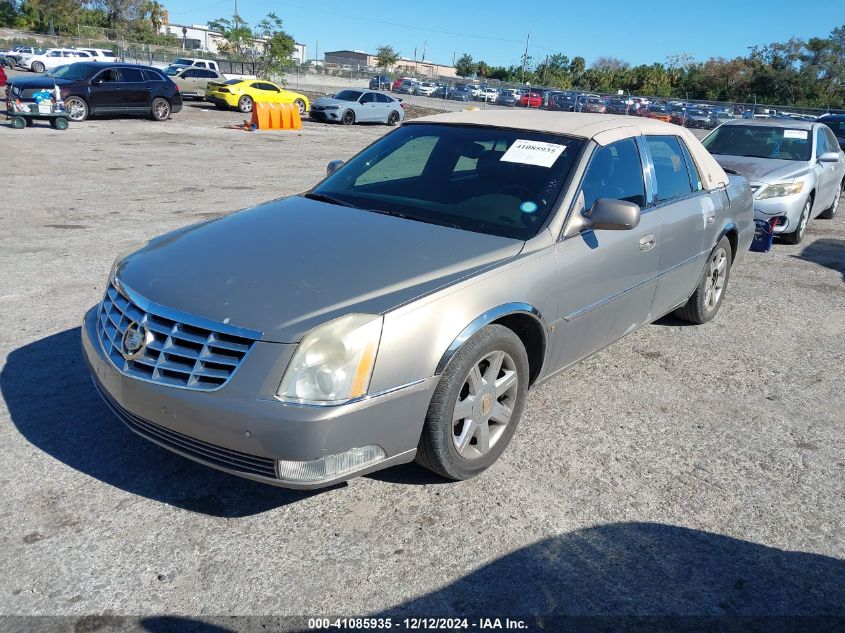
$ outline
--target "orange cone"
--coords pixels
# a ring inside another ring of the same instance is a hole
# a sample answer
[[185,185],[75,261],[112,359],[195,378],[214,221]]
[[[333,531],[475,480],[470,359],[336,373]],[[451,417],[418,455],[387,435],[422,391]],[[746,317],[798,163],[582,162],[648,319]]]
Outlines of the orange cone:
[[281,129],[281,109],[278,104],[272,103],[268,104],[269,111],[270,129],[275,129],[273,130]]

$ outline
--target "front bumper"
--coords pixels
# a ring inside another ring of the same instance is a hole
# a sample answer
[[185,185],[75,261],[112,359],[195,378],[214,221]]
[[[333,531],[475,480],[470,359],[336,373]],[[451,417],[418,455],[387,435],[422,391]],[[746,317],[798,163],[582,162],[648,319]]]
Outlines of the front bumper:
[[[780,218],[774,229],[774,234],[792,232],[797,228],[804,205],[807,199],[806,193],[800,193],[781,197],[759,200],[755,198],[753,202],[754,206],[754,218],[769,222],[774,218]],[[752,186],[761,188],[755,190],[755,194],[767,185],[763,183],[752,183]]]
[[[303,489],[321,488],[369,472],[412,460],[437,378],[431,377],[392,391],[339,406],[315,406],[284,403],[265,393],[269,385],[277,383],[296,346],[259,342],[229,382],[217,391],[205,392],[182,389],[140,380],[122,374],[104,354],[96,329],[97,307],[85,314],[82,330],[82,348],[96,387],[114,413],[134,432],[172,451],[209,466],[243,477],[279,486]],[[331,478],[305,482],[280,479],[275,471],[276,460],[311,461],[366,446],[380,446],[387,456],[382,460]]]
[[316,110],[312,108],[309,112],[310,118],[319,121],[337,122],[341,120],[342,111],[338,108],[333,110]]

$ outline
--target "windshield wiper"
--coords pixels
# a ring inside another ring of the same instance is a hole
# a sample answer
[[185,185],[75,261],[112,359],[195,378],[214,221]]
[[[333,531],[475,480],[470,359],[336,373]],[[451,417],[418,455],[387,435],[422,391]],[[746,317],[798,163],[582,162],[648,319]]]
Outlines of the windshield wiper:
[[351,208],[358,208],[355,205],[326,194],[309,192],[304,194],[305,198]]
[[437,225],[458,229],[464,229],[460,225],[443,221],[406,214],[396,211],[391,210],[367,209],[375,213],[397,217],[408,220]]

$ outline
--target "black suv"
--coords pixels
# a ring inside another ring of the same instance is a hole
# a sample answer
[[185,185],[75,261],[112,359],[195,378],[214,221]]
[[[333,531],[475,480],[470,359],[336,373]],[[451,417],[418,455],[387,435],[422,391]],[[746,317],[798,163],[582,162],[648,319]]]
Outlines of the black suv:
[[30,78],[17,78],[9,82],[7,93],[9,100],[19,100],[25,103],[34,101],[33,95],[43,90],[53,91],[58,85],[64,103],[68,118],[77,122],[86,120],[89,115],[110,114],[125,114],[146,115],[155,120],[163,121],[182,109],[182,100],[177,85],[158,69],[145,66],[117,63],[77,62],[55,69],[50,75]]
[[369,89],[374,90],[390,90],[392,83],[392,79],[387,75],[378,75],[370,79],[369,85]]

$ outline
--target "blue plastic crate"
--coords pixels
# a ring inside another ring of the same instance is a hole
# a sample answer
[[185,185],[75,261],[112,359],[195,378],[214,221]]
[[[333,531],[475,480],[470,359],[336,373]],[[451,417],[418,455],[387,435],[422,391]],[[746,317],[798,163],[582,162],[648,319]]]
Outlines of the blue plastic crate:
[[770,221],[755,219],[755,231],[753,240],[750,249],[751,251],[762,252],[768,252],[771,250],[774,236],[774,228],[777,223],[777,218],[774,218]]

